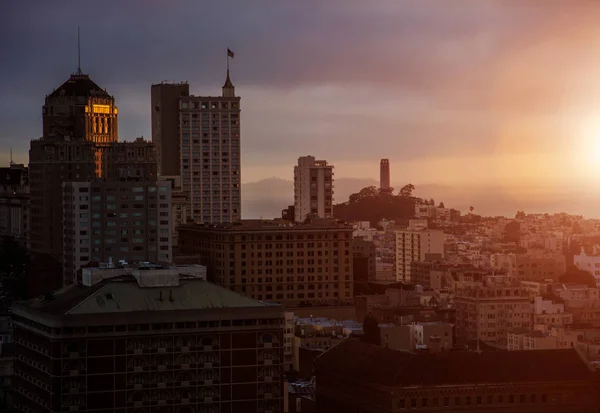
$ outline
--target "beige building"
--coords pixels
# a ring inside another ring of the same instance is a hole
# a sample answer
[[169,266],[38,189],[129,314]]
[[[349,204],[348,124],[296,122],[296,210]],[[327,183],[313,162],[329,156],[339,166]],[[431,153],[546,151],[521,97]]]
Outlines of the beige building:
[[153,139],[158,149],[159,174],[169,176],[181,175],[181,190],[188,194],[189,214],[192,220],[199,223],[224,223],[235,222],[241,219],[240,97],[235,95],[235,90],[228,73],[220,96],[195,96],[189,94],[189,87],[188,83],[174,84],[163,83],[153,85],[151,90]]
[[490,264],[493,269],[506,271],[510,275],[514,276],[520,280],[531,281],[541,281],[548,280],[557,281],[559,277],[563,275],[565,271],[565,257],[561,254],[518,254],[510,253],[506,254],[500,253],[490,255]]
[[429,255],[436,254],[439,258],[443,258],[444,252],[444,234],[441,230],[425,229],[417,230],[405,229],[396,231],[395,245],[396,253],[396,281],[411,283],[412,279],[411,274],[411,264],[416,261],[425,261]]
[[171,229],[171,212],[170,186],[168,182],[112,182],[97,181],[93,182],[67,182],[63,184],[63,221],[64,233],[63,276],[65,285],[76,282],[77,270],[91,261],[102,262],[123,260],[129,262],[171,262],[172,258]]
[[467,289],[457,292],[455,297],[456,317],[456,341],[460,344],[475,340],[479,340],[494,343],[501,345],[506,345],[507,333],[516,328],[531,329],[532,308],[529,296],[524,290],[518,287],[504,287],[492,286]]
[[294,167],[294,195],[295,217],[296,222],[303,222],[308,215],[315,215],[321,218],[329,218],[333,217],[333,165],[329,165],[326,160],[317,160],[312,156],[305,156],[298,159],[298,165]]
[[191,218],[189,208],[189,198],[188,193],[183,191],[181,187],[181,176],[159,176],[159,180],[170,182],[171,186],[172,212],[171,210],[172,226],[172,243],[174,250],[174,254],[176,255],[178,251],[178,232],[177,227],[186,224]]
[[209,280],[246,295],[262,300],[282,302],[291,305],[311,303],[330,303],[351,302],[353,295],[353,272],[352,227],[329,219],[314,219],[304,224],[294,224],[281,220],[243,220],[234,224],[209,225],[191,224],[179,226],[179,248],[181,253],[187,255],[198,255],[198,263],[208,266]]
[[531,332],[511,332],[507,333],[507,350],[511,351],[528,350],[539,350],[558,349],[558,337],[539,331],[533,331]]

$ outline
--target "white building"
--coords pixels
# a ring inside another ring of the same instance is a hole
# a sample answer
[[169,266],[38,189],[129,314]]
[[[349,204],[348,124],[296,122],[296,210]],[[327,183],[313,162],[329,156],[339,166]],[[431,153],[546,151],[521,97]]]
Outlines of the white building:
[[411,263],[415,261],[424,261],[428,254],[439,254],[442,259],[444,255],[444,233],[440,230],[425,229],[417,230],[405,229],[396,231],[396,239],[395,243],[396,251],[396,281],[411,282]]
[[295,216],[297,222],[303,222],[309,214],[315,214],[322,218],[329,218],[333,217],[333,165],[329,165],[326,160],[317,160],[312,156],[305,156],[298,159],[298,165],[294,167],[294,196]]
[[596,285],[600,287],[600,248],[598,245],[594,245],[592,254],[588,256],[582,247],[581,251],[579,255],[574,255],[574,264],[578,269],[586,271],[592,274],[592,275],[596,281]]

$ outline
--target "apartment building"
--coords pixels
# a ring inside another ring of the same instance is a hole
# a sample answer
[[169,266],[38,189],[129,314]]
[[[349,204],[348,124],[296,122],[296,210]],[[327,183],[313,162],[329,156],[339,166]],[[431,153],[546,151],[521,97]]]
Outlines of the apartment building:
[[157,180],[157,153],[155,144],[149,141],[144,140],[143,137],[139,137],[132,141],[127,141],[115,142],[105,147],[102,153],[102,178],[109,181],[153,181]]
[[326,160],[317,160],[312,156],[305,156],[298,159],[298,165],[294,167],[294,195],[295,217],[296,222],[303,222],[308,215],[315,215],[321,218],[333,218],[333,165],[329,165]]
[[234,224],[207,225],[187,224],[179,227],[179,246],[181,254],[198,256],[198,264],[207,265],[209,279],[221,285],[260,300],[276,301],[290,305],[313,303],[327,303],[350,302],[353,296],[353,261],[352,226],[329,219],[314,218],[303,224],[280,220],[243,220]]
[[14,375],[12,390],[16,411],[55,413],[69,411],[102,413],[129,412],[191,413],[196,412],[262,413],[283,411],[283,350],[284,308],[250,299],[198,278],[179,275],[177,271],[145,269],[133,271],[133,274],[104,280],[94,285],[74,284],[51,296],[15,304],[13,308],[14,344]]
[[574,255],[573,260],[574,264],[578,269],[589,272],[593,276],[596,281],[596,285],[600,288],[600,246],[594,244],[591,254],[586,253],[585,249],[581,248],[580,254]]
[[128,262],[150,261],[155,262],[171,262],[172,258],[171,227],[171,190],[169,182],[139,182],[135,181],[115,182],[95,181],[93,182],[64,182],[63,187],[63,212],[64,246],[63,263],[65,284],[76,282],[77,270],[91,261],[102,262],[124,260]]
[[395,231],[396,275],[396,281],[409,283],[412,282],[412,273],[411,264],[416,261],[424,261],[433,256],[441,260],[444,255],[444,234],[442,230],[424,229],[403,229]]
[[189,85],[185,83],[177,84],[162,83],[153,85],[151,94],[153,139],[158,148],[159,174],[171,176],[181,175],[181,189],[188,194],[189,213],[192,220],[199,223],[225,223],[238,221],[241,217],[241,204],[240,97],[235,95],[235,89],[230,79],[228,72],[221,96],[195,96],[189,94]]
[[456,342],[462,344],[476,340],[484,341],[497,344],[506,347],[507,333],[516,328],[530,329],[532,320],[532,307],[528,293],[519,287],[499,286],[485,286],[465,289],[457,292],[455,296],[456,318]]

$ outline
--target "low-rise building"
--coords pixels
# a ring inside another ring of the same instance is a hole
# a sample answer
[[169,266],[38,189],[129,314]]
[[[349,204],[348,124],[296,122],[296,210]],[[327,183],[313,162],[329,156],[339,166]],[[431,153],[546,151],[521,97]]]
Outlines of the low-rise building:
[[387,349],[357,340],[348,339],[318,357],[315,365],[316,375],[318,412],[373,412],[424,411],[526,413],[551,412],[556,413],[577,412],[588,413],[597,412],[599,406],[596,374],[588,363],[573,349],[563,350],[515,351],[451,351],[441,356],[437,354],[414,354]]
[[519,287],[504,287],[492,286],[465,289],[457,292],[455,297],[456,317],[456,341],[462,344],[475,340],[485,341],[506,346],[507,333],[515,328],[531,328],[532,309],[530,299],[527,293]]
[[591,254],[586,253],[585,248],[581,248],[580,254],[574,255],[573,260],[574,264],[578,269],[589,272],[593,276],[596,281],[596,285],[600,287],[600,246],[594,244]]

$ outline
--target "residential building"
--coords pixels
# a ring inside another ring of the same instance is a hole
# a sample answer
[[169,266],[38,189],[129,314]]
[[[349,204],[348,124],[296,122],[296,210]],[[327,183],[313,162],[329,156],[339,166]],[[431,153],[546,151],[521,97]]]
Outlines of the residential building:
[[388,324],[380,324],[381,347],[411,352],[424,349],[432,351],[443,350],[450,350],[453,346],[453,325],[446,322],[417,322],[406,325]]
[[390,188],[390,164],[389,159],[381,159],[380,164],[380,189],[386,189]]
[[594,244],[591,254],[587,254],[584,248],[582,246],[580,254],[574,255],[573,260],[574,264],[578,269],[589,272],[593,276],[596,281],[596,285],[600,288],[600,246]]
[[353,296],[353,263],[352,226],[333,220],[314,218],[305,223],[292,223],[282,220],[243,220],[234,224],[205,225],[187,224],[179,227],[179,246],[181,254],[198,256],[198,264],[207,265],[209,279],[221,285],[260,300],[275,301],[289,305],[350,302]]
[[178,249],[178,227],[185,224],[192,218],[189,209],[189,195],[181,189],[181,181],[180,176],[163,176],[158,177],[162,181],[167,181],[171,183],[171,201],[172,209],[171,213],[172,223],[172,244],[174,249],[174,253],[176,256]]
[[517,332],[507,332],[507,350],[511,351],[528,350],[544,350],[559,349],[558,341],[558,337],[539,330],[535,330],[530,332],[523,331]]
[[30,237],[29,241],[30,249],[35,252],[48,254],[62,262],[63,252],[63,227],[62,182],[88,182],[96,179],[95,148],[93,142],[64,140],[43,137],[32,141],[29,156],[30,204]]
[[235,222],[241,219],[241,186],[240,117],[240,97],[235,95],[235,90],[228,72],[221,96],[199,96],[189,95],[189,84],[156,84],[151,87],[153,140],[158,148],[159,174],[168,176],[181,175],[181,189],[189,196],[189,213],[192,220],[199,223],[224,223]]
[[404,229],[396,231],[395,245],[396,253],[396,281],[400,281],[408,283],[412,282],[411,273],[411,264],[415,261],[425,261],[430,254],[437,254],[437,258],[440,259],[444,257],[444,234],[441,230],[427,229]]
[[328,164],[326,160],[317,160],[312,156],[303,156],[298,159],[298,165],[294,167],[294,210],[296,222],[303,222],[310,215],[315,215],[321,218],[333,218],[333,165]]
[[128,141],[114,142],[103,149],[103,165],[102,178],[108,181],[157,181],[157,167],[156,148],[153,142],[144,140],[143,137],[139,137],[132,141]]
[[22,165],[18,165],[11,162],[9,168],[0,168],[0,236],[9,236],[14,238],[24,245],[27,245],[29,234],[29,186],[28,169]]
[[132,411],[191,412],[283,412],[283,349],[284,309],[279,306],[260,302],[237,294],[198,278],[179,275],[176,271],[136,270],[132,274],[105,280],[93,285],[74,284],[54,295],[13,305],[13,317],[15,352],[13,389],[15,409],[26,412],[58,412],[69,411],[107,413]]
[[541,296],[535,296],[533,302],[533,326],[539,325],[550,326],[567,326],[573,324],[573,316],[570,312],[566,312],[564,302],[557,302],[555,297],[551,296],[547,299]]
[[414,354],[388,349],[349,338],[318,357],[315,364],[317,386],[316,397],[319,412],[341,413],[350,411],[360,413],[374,412],[423,411],[527,413],[547,412],[562,413],[592,413],[598,410],[598,391],[596,374],[591,367],[576,350],[502,351],[477,352],[473,351],[451,351],[441,356],[437,354]]
[[181,174],[181,146],[180,139],[181,135],[180,112],[180,98],[189,96],[189,85],[187,82],[175,83],[169,83],[164,82],[151,85],[151,110],[152,142],[156,145],[157,151],[158,175],[176,176]]
[[509,274],[521,280],[528,281],[543,281],[548,280],[557,281],[559,277],[563,275],[565,271],[565,259],[564,255],[555,253],[551,254],[518,254],[510,253],[506,254],[499,253],[490,255],[490,264],[493,269],[505,271]]
[[77,270],[91,261],[102,262],[123,260],[129,262],[172,262],[172,248],[171,237],[172,227],[170,182],[146,182],[128,181],[120,182],[94,181],[92,182],[64,182],[63,187],[64,208],[63,213],[64,241],[63,272],[65,285],[76,281]]
[[479,340],[506,346],[507,333],[515,328],[531,328],[532,309],[529,296],[526,291],[518,287],[494,286],[486,286],[465,289],[457,292],[454,299],[456,310],[456,341],[460,344],[465,344],[471,341]]

